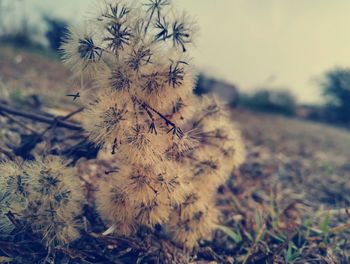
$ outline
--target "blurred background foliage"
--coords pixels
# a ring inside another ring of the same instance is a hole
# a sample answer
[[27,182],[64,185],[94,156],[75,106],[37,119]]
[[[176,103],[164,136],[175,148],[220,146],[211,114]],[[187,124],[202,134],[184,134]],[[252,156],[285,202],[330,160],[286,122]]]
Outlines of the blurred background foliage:
[[256,92],[251,95],[245,95],[241,96],[240,102],[242,106],[250,108],[258,111],[262,111],[274,113],[279,113],[287,115],[292,116],[296,114],[297,103],[295,98],[289,91],[282,88],[279,90],[270,90],[267,88],[261,88]]
[[59,48],[67,30],[68,22],[62,19],[50,16],[49,14],[42,13],[39,21],[34,21],[30,19],[31,14],[28,13],[25,4],[27,0],[0,0],[0,42],[2,45],[6,44],[12,46],[38,52],[44,55],[49,55],[52,57],[58,57]]
[[350,69],[344,68],[337,68],[326,72],[324,80],[321,84],[322,90],[323,88],[323,93],[326,98],[326,105],[324,106],[324,110],[326,120],[330,122],[342,123],[345,124],[350,125]]

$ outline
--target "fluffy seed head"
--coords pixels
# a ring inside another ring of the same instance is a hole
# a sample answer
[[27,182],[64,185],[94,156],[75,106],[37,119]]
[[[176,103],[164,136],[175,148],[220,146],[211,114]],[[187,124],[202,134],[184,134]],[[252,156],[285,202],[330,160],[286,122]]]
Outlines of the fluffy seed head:
[[218,212],[215,208],[215,204],[211,195],[205,198],[204,194],[200,194],[196,191],[192,191],[187,194],[185,201],[172,212],[169,223],[168,223],[167,227],[175,242],[183,247],[190,249],[198,245],[198,241],[202,239],[206,240],[210,240],[218,221]]
[[80,184],[73,169],[66,167],[65,162],[58,157],[51,156],[43,159],[39,158],[32,162],[18,163],[8,161],[0,165],[0,180],[1,184],[0,193],[1,213],[3,209],[14,214],[15,218],[25,224],[29,225],[33,232],[42,236],[46,246],[49,247],[60,245],[64,245],[74,240],[79,237],[79,225],[76,218],[80,213],[82,200],[83,199]]
[[133,235],[140,225],[152,227],[157,224],[162,224],[167,226],[175,241],[181,243],[190,248],[196,245],[198,239],[209,239],[216,222],[217,214],[214,207],[214,195],[216,190],[244,160],[244,148],[240,135],[231,123],[228,112],[219,100],[211,98],[195,98],[192,92],[195,80],[192,61],[188,54],[194,39],[193,24],[187,15],[170,11],[171,0],[152,0],[138,1],[133,4],[128,1],[105,0],[101,5],[100,12],[87,21],[89,32],[84,34],[72,34],[64,46],[66,63],[80,76],[88,72],[95,83],[94,92],[86,91],[85,110],[82,124],[89,136],[90,141],[102,147],[99,157],[117,168],[100,183],[96,195],[97,208],[104,221],[111,226],[108,230],[125,235]]
[[[185,188],[181,180],[180,176],[171,174],[170,171],[165,169],[164,165],[158,167],[143,166],[139,165],[132,168],[126,165],[120,164],[117,171],[109,176],[108,180],[100,185],[96,196],[98,209],[101,215],[107,222],[116,226],[115,232],[123,234],[129,234],[135,231],[135,225],[147,225],[153,228],[155,224],[160,224],[167,221],[172,206],[182,203],[185,196]],[[171,166],[170,163],[165,166]]]
[[0,164],[0,231],[6,233],[12,231],[14,227],[6,215],[10,212],[15,215],[18,216],[23,208],[27,207],[28,201],[28,197],[29,175],[23,169],[23,163],[19,161],[14,162],[6,160]]

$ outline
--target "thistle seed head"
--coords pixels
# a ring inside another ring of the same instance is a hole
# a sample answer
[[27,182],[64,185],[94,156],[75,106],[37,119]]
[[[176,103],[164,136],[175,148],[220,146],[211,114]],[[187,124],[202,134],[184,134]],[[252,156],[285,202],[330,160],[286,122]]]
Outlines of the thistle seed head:
[[[0,228],[5,229],[3,222],[3,214],[5,211],[10,212],[22,223],[29,226],[34,233],[42,236],[46,246],[51,247],[59,245],[62,246],[78,238],[80,225],[76,219],[79,215],[81,211],[83,197],[79,181],[76,176],[75,170],[67,167],[65,162],[58,157],[51,156],[43,159],[37,157],[35,161],[18,163],[8,161],[0,165],[0,187]],[[3,199],[5,193],[7,199]]]
[[[129,1],[105,0],[101,12],[87,22],[89,31],[83,34],[72,33],[64,46],[66,63],[77,73],[84,76],[86,71],[95,83],[94,92],[88,91],[88,100],[82,100],[85,107],[82,124],[91,141],[102,148],[99,157],[112,164],[117,164],[118,170],[110,171],[104,181],[100,183],[96,196],[97,209],[105,222],[111,227],[107,231],[125,235],[134,234],[141,225],[152,227],[157,224],[163,224],[169,229],[175,241],[190,248],[196,245],[198,239],[209,239],[216,222],[217,214],[213,197],[218,186],[228,178],[232,170],[238,167],[244,160],[244,147],[240,136],[232,124],[228,112],[220,101],[214,98],[194,98],[193,91],[195,77],[191,59],[188,54],[193,43],[195,27],[187,15],[170,12],[171,0],[144,0],[132,5]],[[54,185],[61,185],[43,177],[42,185],[52,185],[52,193],[56,190]],[[66,200],[70,193],[63,193],[55,198],[61,203]]]

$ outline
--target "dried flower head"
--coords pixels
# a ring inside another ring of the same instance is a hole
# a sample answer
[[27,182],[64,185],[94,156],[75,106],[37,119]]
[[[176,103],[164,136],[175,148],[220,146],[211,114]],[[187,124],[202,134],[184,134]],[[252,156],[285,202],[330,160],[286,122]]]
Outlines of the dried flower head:
[[[136,231],[135,227],[141,225],[145,225],[153,227],[157,224],[165,223],[168,219],[172,206],[179,204],[184,200],[184,187],[179,176],[170,174],[171,170],[167,172],[164,165],[158,167],[142,166],[136,166],[132,167],[121,164],[118,167],[118,171],[110,175],[107,181],[101,184],[96,195],[97,208],[103,218],[109,223],[116,227],[114,232],[121,234],[130,234]],[[171,164],[166,165],[171,167]]]
[[108,34],[103,40],[106,44],[107,42],[107,47],[113,52],[117,54],[120,49],[123,50],[125,46],[129,45],[132,34],[130,30],[127,26],[123,26],[123,24],[116,23],[107,27]]
[[202,115],[194,119],[192,126],[196,128],[197,132],[196,137],[201,144],[198,150],[199,155],[205,155],[210,153],[217,157],[221,157],[220,160],[222,170],[220,174],[226,179],[234,169],[236,169],[245,161],[245,149],[241,135],[235,124],[230,119],[228,111],[224,105],[216,98],[205,98],[199,107],[202,109]]
[[88,134],[90,141],[102,147],[99,157],[112,164],[117,165],[118,169],[109,174],[106,180],[100,183],[96,195],[97,209],[104,220],[110,227],[107,233],[112,232],[127,235],[134,234],[140,225],[153,226],[159,224],[166,225],[176,241],[184,244],[188,247],[193,247],[198,239],[208,239],[215,225],[217,213],[214,207],[214,195],[216,190],[243,161],[244,150],[240,135],[233,127],[226,110],[217,99],[197,98],[192,94],[195,80],[192,62],[188,54],[194,39],[194,23],[184,14],[179,16],[174,12],[170,12],[171,0],[146,0],[132,4],[128,1],[119,1],[109,0],[104,2],[101,11],[87,22],[91,40],[79,41],[79,34],[73,34],[64,47],[66,64],[80,66],[71,68],[76,72],[80,68],[84,74],[87,70],[95,83],[95,90],[86,91],[87,96],[82,101],[85,107],[82,125]]
[[82,76],[85,72],[88,76],[97,70],[102,64],[102,56],[103,52],[102,48],[98,46],[96,36],[92,30],[88,29],[86,25],[82,25],[84,26],[70,28],[68,33],[61,47],[63,54],[62,58],[64,63],[69,67],[76,76]]
[[30,221],[32,230],[37,233],[42,233],[47,246],[62,245],[74,240],[79,237],[78,229],[79,225],[76,218],[81,210],[83,197],[80,184],[74,169],[68,168],[63,160],[58,157],[52,156],[42,159],[38,159],[34,162],[28,164],[26,170],[31,180],[31,184],[28,208],[23,213],[26,218]]
[[1,200],[3,205],[2,210],[10,211],[18,220],[30,227],[33,232],[42,236],[46,246],[51,247],[58,245],[64,245],[74,240],[79,237],[79,225],[76,218],[80,213],[83,199],[80,185],[75,173],[74,169],[66,167],[65,162],[58,157],[51,156],[43,159],[39,158],[32,162],[18,163],[8,161],[0,165],[0,183],[1,181],[0,197],[5,198]]
[[5,161],[0,164],[0,231],[6,233],[7,233],[13,230],[14,227],[7,215],[10,212],[15,215],[18,216],[23,208],[27,207],[28,199],[28,195],[29,175],[23,169],[23,163],[16,161],[17,162],[9,161]]
[[215,229],[218,221],[218,212],[215,208],[215,204],[212,196],[204,194],[200,194],[200,192],[193,191],[188,193],[184,202],[175,209],[172,213],[167,227],[174,240],[179,246],[191,249],[198,245],[198,241],[202,239],[206,240],[210,240],[214,229]]
[[113,91],[108,92],[106,91],[102,91],[95,95],[93,100],[86,108],[84,112],[83,125],[90,136],[90,140],[98,145],[106,145],[111,146],[115,143],[118,144],[124,140],[128,131],[130,131],[133,125],[132,118],[133,117],[132,110],[132,101],[126,96],[124,96]]

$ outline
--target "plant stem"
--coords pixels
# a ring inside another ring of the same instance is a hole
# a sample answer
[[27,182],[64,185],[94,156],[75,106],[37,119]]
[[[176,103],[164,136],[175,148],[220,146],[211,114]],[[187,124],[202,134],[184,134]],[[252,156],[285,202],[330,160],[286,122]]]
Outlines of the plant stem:
[[[55,126],[60,127],[72,130],[82,130],[82,127],[76,124],[66,121],[60,119],[60,117],[49,117],[41,115],[15,109],[1,103],[0,104],[0,113],[3,112],[13,115],[19,116],[25,118],[30,119],[34,121],[48,124],[53,125],[57,125]],[[78,110],[70,114],[70,116],[76,113]],[[79,112],[83,110],[79,109]]]

